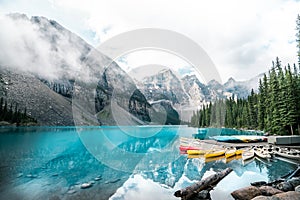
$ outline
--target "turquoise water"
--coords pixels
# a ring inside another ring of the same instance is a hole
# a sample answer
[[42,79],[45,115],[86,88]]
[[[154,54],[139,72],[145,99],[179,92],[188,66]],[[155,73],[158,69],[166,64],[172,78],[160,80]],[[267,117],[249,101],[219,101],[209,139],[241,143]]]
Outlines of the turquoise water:
[[[147,127],[140,127],[40,127],[18,128],[0,127],[0,199],[106,199],[119,200],[128,199],[132,200],[139,199],[177,199],[172,194],[177,190],[187,186],[217,171],[230,167],[235,170],[220,182],[211,194],[213,199],[231,199],[230,192],[244,186],[248,186],[250,182],[264,180],[274,180],[296,168],[296,165],[279,160],[274,160],[270,162],[255,160],[244,167],[241,160],[234,160],[226,164],[223,160],[205,163],[203,159],[187,159],[186,155],[179,155],[179,136],[190,137],[199,130],[182,126],[173,126],[163,127],[159,126]],[[80,184],[90,182],[94,185],[87,189],[81,189]]]

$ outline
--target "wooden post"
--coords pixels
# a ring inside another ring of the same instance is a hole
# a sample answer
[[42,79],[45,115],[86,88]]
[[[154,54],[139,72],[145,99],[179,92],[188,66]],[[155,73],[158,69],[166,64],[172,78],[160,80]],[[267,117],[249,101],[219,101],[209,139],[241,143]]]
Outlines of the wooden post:
[[179,197],[181,197],[182,200],[186,200],[192,197],[196,194],[203,190],[210,188],[214,185],[215,185],[232,171],[232,169],[230,168],[226,168],[226,169],[222,171],[212,175],[190,186],[183,189],[179,190],[174,193],[174,196]]

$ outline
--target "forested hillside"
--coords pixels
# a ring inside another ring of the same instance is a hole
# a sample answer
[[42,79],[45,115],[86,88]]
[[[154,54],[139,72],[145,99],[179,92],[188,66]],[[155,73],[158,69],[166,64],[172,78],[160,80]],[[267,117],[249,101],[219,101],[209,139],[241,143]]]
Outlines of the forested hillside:
[[18,104],[15,104],[13,107],[13,104],[8,105],[7,101],[3,101],[5,100],[2,98],[0,98],[0,121],[9,123],[10,124],[15,123],[17,126],[22,125],[27,125],[28,123],[35,124],[38,122],[33,118],[29,116],[26,110],[26,109],[23,111],[18,108]]

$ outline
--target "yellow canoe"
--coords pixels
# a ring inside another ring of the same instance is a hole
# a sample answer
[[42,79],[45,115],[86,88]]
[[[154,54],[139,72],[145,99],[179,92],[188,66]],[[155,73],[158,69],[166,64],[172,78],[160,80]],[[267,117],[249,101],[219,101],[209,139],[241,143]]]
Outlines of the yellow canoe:
[[225,164],[226,164],[234,160],[238,160],[242,158],[242,156],[240,155],[236,155],[231,157],[226,158],[223,160]]
[[236,155],[236,149],[234,148],[232,149],[230,149],[226,150],[225,155],[226,158],[228,158]]
[[208,151],[202,150],[187,150],[187,154],[190,155],[202,155],[206,153]]
[[221,156],[225,154],[225,150],[215,150],[207,152],[204,156],[206,158],[216,157]]
[[241,155],[243,153],[243,149],[240,149],[236,150],[236,155]]

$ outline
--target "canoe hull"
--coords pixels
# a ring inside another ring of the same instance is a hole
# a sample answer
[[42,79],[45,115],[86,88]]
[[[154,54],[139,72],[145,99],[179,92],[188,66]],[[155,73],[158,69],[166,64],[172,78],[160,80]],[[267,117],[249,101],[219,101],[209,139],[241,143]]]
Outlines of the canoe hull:
[[225,154],[225,150],[220,150],[218,151],[213,151],[207,152],[204,156],[205,158],[209,158],[221,156]]
[[252,150],[247,150],[249,151],[245,151],[242,153],[242,157],[243,161],[249,160],[253,158],[255,155],[254,151]]

